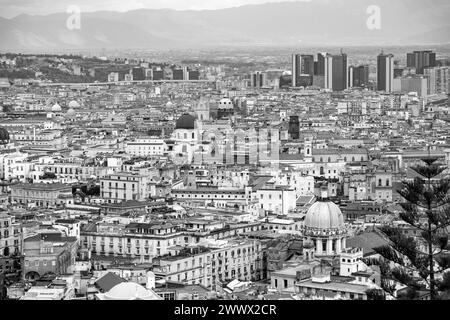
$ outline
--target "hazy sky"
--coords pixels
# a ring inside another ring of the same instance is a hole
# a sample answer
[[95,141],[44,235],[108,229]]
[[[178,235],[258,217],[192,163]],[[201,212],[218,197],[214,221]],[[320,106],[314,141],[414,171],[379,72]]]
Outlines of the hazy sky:
[[150,8],[154,9],[169,8],[179,10],[185,10],[190,9],[194,10],[213,9],[217,9],[233,7],[249,4],[257,4],[271,2],[300,1],[310,1],[308,0],[0,0],[0,16],[10,18],[22,14],[45,14],[59,12],[65,12],[69,5],[78,5],[82,11],[94,11],[103,10],[126,11],[143,8]]

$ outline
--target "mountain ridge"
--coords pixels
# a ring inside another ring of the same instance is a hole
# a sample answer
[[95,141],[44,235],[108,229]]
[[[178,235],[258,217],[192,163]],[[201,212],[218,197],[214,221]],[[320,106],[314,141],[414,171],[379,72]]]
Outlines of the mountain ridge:
[[450,22],[446,21],[450,13],[450,4],[442,0],[431,0],[426,2],[419,0],[377,0],[381,11],[381,30],[369,30],[365,24],[369,16],[366,11],[372,0],[313,0],[308,2],[283,2],[258,4],[215,10],[138,9],[126,12],[104,11],[81,13],[81,30],[69,30],[66,26],[66,21],[69,15],[65,13],[57,13],[46,15],[20,15],[10,19],[0,18],[0,50],[41,49],[126,48],[158,49],[207,48],[225,46],[259,45],[272,46],[327,45],[333,46],[366,45],[413,45],[434,42],[435,44],[450,43]]

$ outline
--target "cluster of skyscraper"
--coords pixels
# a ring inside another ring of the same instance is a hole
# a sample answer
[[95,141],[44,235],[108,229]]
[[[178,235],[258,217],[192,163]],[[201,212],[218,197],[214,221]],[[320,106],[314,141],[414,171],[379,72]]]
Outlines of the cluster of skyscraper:
[[[352,87],[369,87],[369,77],[370,71],[368,65],[352,66],[348,66],[347,54],[341,52],[340,54],[336,55],[325,53],[319,53],[316,60],[313,55],[305,54],[292,54],[292,87],[306,87],[313,86],[336,91],[342,91]],[[396,71],[393,54],[386,54],[382,52],[377,58],[377,85],[372,88],[379,91],[394,92],[395,90],[394,80]],[[407,68],[416,69],[415,74],[420,75],[426,74],[432,68],[436,66],[436,54],[431,51],[416,51],[407,54]]]
[[292,58],[292,87],[299,87],[316,86],[335,91],[341,91],[348,88],[348,80],[347,55],[343,53],[337,55],[333,55],[326,53],[319,53],[316,62],[313,55],[294,54]]

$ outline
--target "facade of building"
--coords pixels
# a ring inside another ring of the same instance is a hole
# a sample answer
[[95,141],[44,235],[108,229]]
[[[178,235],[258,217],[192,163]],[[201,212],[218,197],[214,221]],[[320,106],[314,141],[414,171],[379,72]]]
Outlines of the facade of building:
[[22,204],[32,204],[41,207],[53,207],[58,205],[69,204],[73,204],[72,186],[70,185],[59,183],[41,183],[37,184],[27,183],[21,183],[11,186],[11,201]]
[[23,246],[24,263],[23,274],[26,279],[39,279],[39,277],[49,274],[59,275],[73,272],[76,256],[77,258],[78,241],[76,237],[64,237],[60,232],[42,232],[24,239]]
[[150,194],[149,185],[150,179],[148,176],[144,176],[134,173],[122,172],[103,177],[100,180],[100,193],[107,203],[117,203],[132,200],[142,201],[148,198]]
[[13,254],[20,254],[22,245],[22,240],[21,236],[22,234],[21,229],[19,223],[15,223],[12,216],[4,213],[0,213],[0,256],[8,257]]
[[390,92],[394,92],[394,56],[391,54],[385,54],[381,53],[377,58],[377,85],[378,91]]
[[436,65],[436,53],[429,50],[425,51],[416,51],[407,54],[407,67],[411,67],[416,69],[416,74],[424,74],[424,69],[430,67],[435,67]]
[[137,156],[145,157],[154,156],[162,156],[167,151],[167,147],[163,139],[152,139],[140,138],[133,141],[127,143],[125,149],[127,153]]

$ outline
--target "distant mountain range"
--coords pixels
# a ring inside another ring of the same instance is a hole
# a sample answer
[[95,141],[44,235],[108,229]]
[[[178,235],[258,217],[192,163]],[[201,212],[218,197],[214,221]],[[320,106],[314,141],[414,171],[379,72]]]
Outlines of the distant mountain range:
[[[0,50],[33,50],[113,48],[122,49],[184,49],[253,46],[340,46],[446,44],[450,42],[450,0],[312,0],[308,2],[291,2],[271,3],[216,10],[186,11],[141,9],[122,13],[105,11],[81,14],[81,30],[70,30],[66,28],[67,13],[61,13],[42,16],[21,15],[11,19],[0,18]],[[381,8],[381,30],[369,30],[365,24],[369,16],[366,12],[367,7],[375,3]]]

